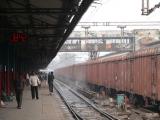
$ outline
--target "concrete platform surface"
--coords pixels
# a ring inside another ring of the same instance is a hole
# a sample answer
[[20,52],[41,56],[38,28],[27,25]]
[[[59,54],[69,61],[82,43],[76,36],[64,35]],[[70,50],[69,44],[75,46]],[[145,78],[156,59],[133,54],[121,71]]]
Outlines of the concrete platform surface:
[[0,120],[66,120],[68,119],[65,114],[66,114],[64,109],[62,109],[61,104],[62,102],[56,98],[57,94],[55,91],[54,94],[55,95],[49,96],[48,92],[48,88],[47,87],[43,88],[45,87],[39,89],[39,100],[32,100],[31,95],[30,88],[27,88],[25,89],[23,94],[22,109],[17,109],[16,106],[17,106],[15,98],[13,102],[8,102],[4,104],[6,104],[4,108],[0,107]]

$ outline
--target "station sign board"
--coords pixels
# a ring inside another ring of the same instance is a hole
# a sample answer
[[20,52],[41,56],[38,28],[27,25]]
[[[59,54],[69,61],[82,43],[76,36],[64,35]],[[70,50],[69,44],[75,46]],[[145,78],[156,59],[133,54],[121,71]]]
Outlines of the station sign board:
[[155,44],[160,44],[160,31],[157,29],[136,29],[134,30],[135,40],[135,50],[137,50],[142,49]]

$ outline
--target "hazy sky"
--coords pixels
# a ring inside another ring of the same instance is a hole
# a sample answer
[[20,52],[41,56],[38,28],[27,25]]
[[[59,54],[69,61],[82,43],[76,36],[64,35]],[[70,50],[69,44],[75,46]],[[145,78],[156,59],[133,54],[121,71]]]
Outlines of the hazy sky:
[[[142,1],[143,0],[102,0],[103,5],[96,5],[98,7],[90,7],[89,11],[85,14],[81,20],[81,21],[85,22],[84,21],[108,21],[112,22],[117,21],[123,22],[121,21],[159,21],[160,19],[160,8],[157,9],[152,13],[148,16],[145,16],[141,15]],[[154,5],[159,3],[160,1],[158,0],[150,0],[150,7],[151,9]],[[94,6],[96,6],[95,5],[91,5]]]
[[[142,10],[142,0],[99,0],[102,1],[102,5],[96,4],[92,4],[91,6],[86,13],[82,17],[80,22],[127,22],[144,21],[160,21],[160,8],[158,8],[149,15],[148,16],[142,15],[141,8]],[[129,27],[131,26],[128,26],[124,29],[126,30],[139,29],[158,29],[160,28],[160,24],[157,26],[150,26],[144,27],[139,26],[139,27],[135,26]],[[112,26],[104,26],[103,28],[97,27],[92,27],[88,30],[109,30],[120,30],[116,27],[118,26],[110,27]],[[158,0],[150,0],[150,8],[154,7],[154,5],[158,4],[160,1]],[[83,28],[79,26],[78,25],[75,29],[75,31],[79,30],[83,30]],[[97,7],[94,7],[95,6]]]
[[[144,21],[160,21],[160,8],[157,9],[152,13],[148,16],[145,16],[141,15],[142,4],[142,0],[101,0],[103,4],[101,5],[92,5],[89,9],[84,15],[81,20],[81,22],[123,22]],[[150,0],[150,7],[151,9],[154,5],[159,3],[160,1],[158,0]],[[85,57],[89,54],[85,53],[81,54],[80,53],[75,55],[79,56],[77,57],[85,56]],[[120,29],[116,27],[113,29],[119,30],[121,30]],[[110,30],[112,28],[108,27],[106,27]],[[128,27],[124,29],[128,29],[130,27],[126,26]],[[160,27],[160,26],[157,26],[158,30]],[[94,7],[92,6],[96,6],[96,8]],[[53,63],[55,63],[54,60]],[[58,65],[59,64],[55,65],[58,66]],[[147,29],[149,28],[148,26]],[[53,68],[55,67],[50,67]],[[98,29],[97,27],[96,29]],[[57,59],[58,61],[58,58]],[[55,60],[56,62],[56,59]]]

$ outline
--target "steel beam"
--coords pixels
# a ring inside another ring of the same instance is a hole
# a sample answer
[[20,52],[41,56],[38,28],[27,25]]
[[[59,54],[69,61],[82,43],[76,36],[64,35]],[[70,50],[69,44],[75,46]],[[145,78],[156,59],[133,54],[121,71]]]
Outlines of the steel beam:
[[[91,40],[104,39],[121,39],[123,37],[70,37],[66,40]],[[133,39],[135,37],[125,37],[124,35],[123,39]]]
[[8,0],[8,1],[18,5],[21,6],[25,7],[25,4],[22,3],[15,0]]
[[[34,20],[37,21],[36,24],[38,22],[39,23],[47,25],[54,25],[50,23],[49,23],[46,21],[42,20],[39,18],[37,18],[33,17]],[[21,15],[17,16],[17,17],[25,20],[29,18],[25,17],[26,16],[19,16]],[[13,19],[11,18],[15,16],[12,16],[10,17],[9,18]]]
[[[77,11],[70,24],[69,23],[69,28],[66,30],[64,36],[63,34],[63,39],[59,41],[59,45],[58,43],[55,53],[57,53],[60,49],[62,45],[63,45],[65,41],[68,37],[72,31],[79,21],[80,19],[87,10],[91,4],[94,0],[82,0],[80,6],[79,6]],[[55,55],[56,57],[56,54]]]
[[73,15],[76,13],[67,9],[57,8],[32,8],[29,10],[22,8],[0,8],[0,15],[7,15],[12,14],[10,15],[25,14],[32,14],[30,15],[37,14],[39,15],[44,14],[56,14],[69,15]]
[[23,29],[21,30],[28,29],[63,29],[68,27],[65,25],[61,26],[57,25],[31,25],[33,26],[29,25],[17,25],[15,26],[0,26],[0,30],[1,29],[5,30],[4,29],[10,30],[14,30]]
[[89,27],[96,26],[103,26],[101,27],[106,26],[160,26],[160,21],[138,21],[134,22],[80,22],[76,25],[79,26],[91,26]]
[[[14,0],[8,0],[13,3],[21,6],[26,7],[26,5],[20,2],[18,2]],[[30,4],[30,8],[39,8],[37,6]],[[51,15],[47,15],[50,17],[56,19],[58,19],[58,17]]]
[[[14,16],[17,24],[20,25],[21,23],[18,18],[17,16]],[[9,8],[13,8],[11,3],[8,1],[7,0],[8,6]]]
[[29,34],[30,37],[45,38],[61,38],[62,36],[63,35],[51,34]]

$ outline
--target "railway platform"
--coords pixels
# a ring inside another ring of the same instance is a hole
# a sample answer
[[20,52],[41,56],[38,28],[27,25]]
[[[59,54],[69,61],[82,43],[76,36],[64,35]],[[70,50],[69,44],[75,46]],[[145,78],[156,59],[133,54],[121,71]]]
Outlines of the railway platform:
[[22,108],[23,109],[17,109],[16,106],[17,106],[15,98],[14,98],[13,102],[6,102],[5,105],[6,106],[0,107],[0,120],[67,120],[68,118],[66,111],[68,111],[63,108],[65,107],[63,104],[63,103],[56,92],[54,90],[54,93],[51,97],[48,93],[48,87],[46,87],[42,86],[39,90],[39,99],[37,100],[32,100],[30,91],[30,87],[25,88],[23,95]]

